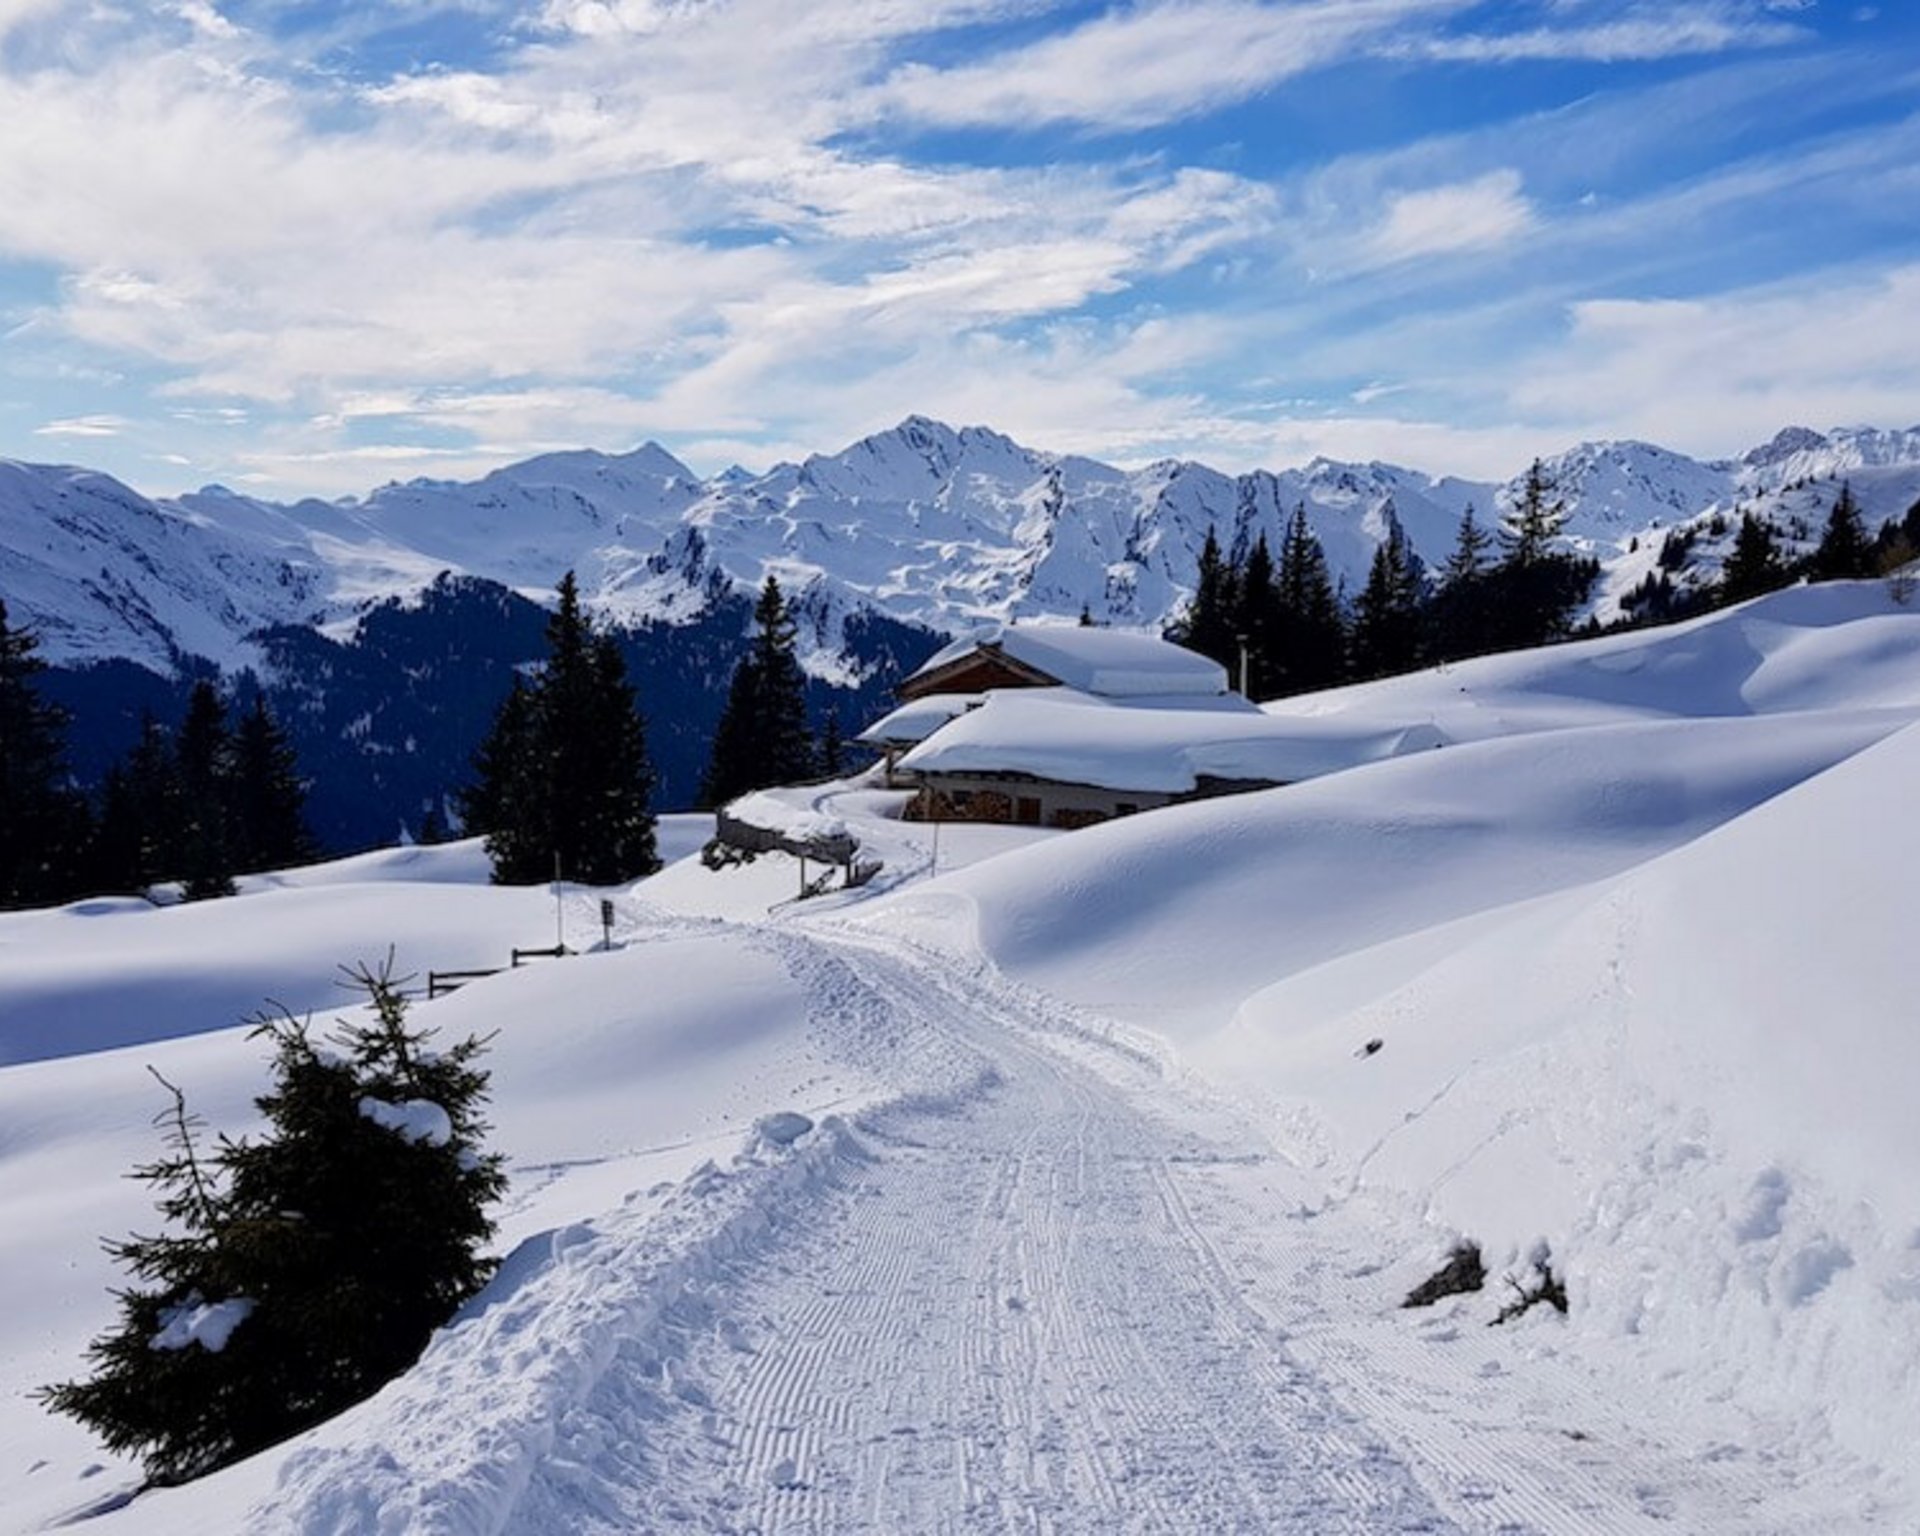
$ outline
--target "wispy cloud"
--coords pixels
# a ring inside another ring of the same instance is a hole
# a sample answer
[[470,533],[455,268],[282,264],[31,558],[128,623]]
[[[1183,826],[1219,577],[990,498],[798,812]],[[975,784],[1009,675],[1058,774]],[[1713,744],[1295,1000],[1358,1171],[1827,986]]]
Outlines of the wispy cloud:
[[1728,15],[1724,7],[1663,6],[1657,14],[1558,28],[1541,27],[1517,32],[1424,38],[1401,45],[1396,52],[1433,61],[1504,64],[1535,60],[1583,60],[1613,63],[1658,60],[1747,49],[1783,47],[1807,39],[1804,26],[1753,15]]
[[[0,156],[0,310],[12,324],[4,376],[54,380],[30,402],[0,400],[0,427],[20,433],[117,418],[105,453],[184,433],[196,464],[226,463],[286,485],[349,490],[374,462],[449,472],[560,441],[618,444],[655,434],[714,444],[818,447],[917,410],[997,423],[1052,446],[1114,455],[1204,450],[1226,461],[1379,440],[1486,455],[1576,408],[1553,392],[1559,353],[1529,353],[1538,373],[1523,390],[1512,358],[1569,316],[1628,373],[1654,355],[1603,302],[1644,303],[1807,270],[1805,215],[1884,232],[1910,200],[1920,128],[1897,117],[1912,59],[1865,73],[1837,47],[1805,46],[1833,17],[1769,0],[1145,0],[1090,6],[1047,0],[747,0],[452,0],[331,16],[193,0],[128,13],[73,0],[0,0],[0,116],[19,151]],[[1504,83],[1541,60],[1526,82],[1574,80],[1566,95],[1463,96],[1461,81]]]
[[1178,118],[1197,110],[1247,98],[1288,78],[1334,62],[1406,22],[1460,10],[1465,0],[1307,0],[1303,3],[1259,4],[1249,0],[1170,0],[1104,13],[1074,30],[999,55],[944,70],[912,64],[893,74],[880,96],[887,107],[930,123],[1025,125],[1071,122],[1107,128],[1137,128]]
[[108,413],[50,421],[34,429],[36,435],[50,437],[109,438],[119,436],[128,423],[122,418]]
[[1502,246],[1529,230],[1536,221],[1534,211],[1521,190],[1521,176],[1511,169],[1499,169],[1467,182],[1399,194],[1390,199],[1384,221],[1365,242],[1364,255],[1377,263],[1391,263],[1428,255]]

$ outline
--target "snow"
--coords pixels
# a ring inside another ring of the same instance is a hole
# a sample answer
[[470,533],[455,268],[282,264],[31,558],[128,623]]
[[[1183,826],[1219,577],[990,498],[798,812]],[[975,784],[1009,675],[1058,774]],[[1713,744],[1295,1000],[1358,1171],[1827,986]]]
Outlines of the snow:
[[[1315,461],[1300,469],[1229,476],[1195,463],[1164,461],[1130,470],[1022,447],[995,431],[910,418],[893,429],[757,477],[726,473],[704,482],[652,443],[626,454],[554,453],[509,466],[470,484],[419,480],[343,501],[278,505],[217,488],[158,502],[82,468],[0,462],[0,561],[10,613],[39,633],[47,659],[66,664],[122,656],[170,673],[177,653],[205,657],[229,669],[264,663],[251,636],[273,624],[312,625],[345,636],[376,602],[413,601],[444,572],[482,577],[545,601],[559,572],[575,570],[586,607],[601,619],[682,623],[705,611],[714,590],[756,591],[769,573],[806,606],[802,661],[819,678],[848,681],[842,631],[849,614],[871,609],[948,634],[1001,630],[1052,655],[1052,675],[1095,691],[1154,691],[1118,652],[1101,661],[1068,631],[1080,612],[1115,626],[1113,646],[1148,641],[1185,611],[1208,530],[1233,554],[1264,536],[1276,551],[1292,511],[1304,506],[1336,581],[1358,592],[1380,541],[1397,525],[1429,568],[1443,564],[1469,504],[1490,529],[1523,480],[1469,482],[1379,463]],[[1623,594],[1650,572],[1667,531],[1708,529],[1701,571],[1709,573],[1741,509],[1816,528],[1846,476],[1871,527],[1904,514],[1920,494],[1920,432],[1848,428],[1822,434],[1793,429],[1740,459],[1705,464],[1645,443],[1584,443],[1544,462],[1567,509],[1566,541],[1604,564],[1594,611],[1611,619]]]
[[[78,1375],[120,1279],[95,1239],[153,1226],[147,1189],[121,1175],[156,1152],[154,1064],[217,1131],[249,1134],[266,1063],[237,1020],[268,996],[337,1011],[332,968],[382,933],[413,966],[489,963],[553,933],[553,893],[486,887],[458,849],[285,875],[226,901],[154,910],[112,901],[0,919],[0,1530],[40,1530],[86,1509],[102,1533],[1055,1529],[1810,1532],[1920,1527],[1920,1155],[1909,1103],[1920,1068],[1903,931],[1920,895],[1920,837],[1902,810],[1920,768],[1920,619],[1864,584],[1787,592],[1690,625],[1453,667],[1219,719],[1348,738],[1422,724],[1449,742],[1270,791],[1170,808],[1073,833],[899,822],[900,795],[854,781],[776,793],[786,811],[836,818],[887,861],[873,887],[799,902],[783,855],[715,872],[691,858],[620,892],[612,948],[497,973],[416,1008],[412,1022],[491,1038],[490,1145],[508,1159],[498,1274],[396,1382],[339,1418],[198,1483],[137,1496],[138,1470],[32,1402],[28,1388]],[[1397,1302],[1464,1237],[1482,1246],[1490,1288],[1406,1313]],[[1570,1305],[1487,1326],[1543,1264],[1565,1283]],[[598,894],[563,888],[559,919],[573,948],[599,939]],[[1104,728],[1151,713],[1084,701],[1051,707]],[[1002,452],[927,435],[929,454]]]
[[196,1346],[215,1353],[223,1351],[233,1332],[257,1307],[251,1298],[231,1298],[216,1302],[206,1302],[196,1291],[180,1304],[160,1311],[161,1329],[148,1343],[153,1350],[174,1351]]
[[731,818],[800,842],[827,841],[848,836],[848,826],[842,818],[822,812],[807,802],[807,791],[756,791],[729,803],[724,812]]
[[1019,773],[1060,782],[1115,789],[1179,794],[1193,791],[1204,778],[1282,783],[1315,777],[1365,762],[1441,746],[1442,736],[1427,722],[1368,724],[1356,729],[1348,721],[1266,715],[1235,696],[1153,696],[1113,702],[1067,688],[995,690],[979,709],[962,714],[901,757],[901,771],[935,773]]
[[451,1118],[444,1106],[430,1100],[411,1099],[394,1102],[364,1095],[357,1106],[361,1116],[413,1143],[439,1147],[449,1144],[455,1135]]
[[961,639],[935,653],[912,677],[927,676],[983,647],[991,647],[1077,691],[1112,698],[1182,695],[1216,696],[1227,693],[1226,670],[1215,661],[1152,635],[1092,626],[1053,624],[998,625]]
[[986,695],[978,693],[928,694],[901,705],[861,731],[856,739],[861,742],[879,745],[894,743],[918,743],[951,720],[984,703]]

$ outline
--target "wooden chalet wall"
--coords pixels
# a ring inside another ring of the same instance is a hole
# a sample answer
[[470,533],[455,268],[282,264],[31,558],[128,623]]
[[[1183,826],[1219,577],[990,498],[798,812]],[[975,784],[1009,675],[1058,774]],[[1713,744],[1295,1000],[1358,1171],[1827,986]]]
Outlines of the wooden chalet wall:
[[896,687],[896,695],[904,703],[932,694],[972,694],[997,689],[1058,686],[1058,679],[1007,656],[992,644],[986,644],[940,668],[911,677]]

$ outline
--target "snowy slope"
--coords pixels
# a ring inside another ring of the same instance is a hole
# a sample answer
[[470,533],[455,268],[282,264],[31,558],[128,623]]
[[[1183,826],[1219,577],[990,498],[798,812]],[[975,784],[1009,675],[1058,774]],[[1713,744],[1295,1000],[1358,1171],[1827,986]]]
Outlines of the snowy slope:
[[[1916,1529],[1920,1486],[1908,1430],[1920,1408],[1920,1168],[1906,1101],[1917,1070],[1901,936],[1920,860],[1899,810],[1920,763],[1920,618],[1868,583],[1780,594],[1685,628],[1485,661],[1295,704],[1335,728],[1428,722],[1452,744],[1274,792],[1156,812],[1071,834],[899,823],[897,793],[829,785],[779,796],[799,814],[832,815],[886,860],[871,888],[801,903],[782,855],[716,875],[689,859],[614,898],[616,949],[480,980],[417,1015],[457,1033],[495,1031],[493,1120],[512,1175],[501,1275],[403,1378],[343,1417],[217,1476],[102,1514],[92,1529],[134,1532],[896,1531],[983,1528],[1778,1533]],[[0,981],[36,1001],[0,1006],[0,1306],[0,1530],[25,1530],[124,1498],[136,1475],[23,1394],[76,1371],[115,1278],[93,1240],[148,1220],[143,1191],[116,1175],[153,1152],[151,1061],[223,1129],[245,1128],[260,1058],[222,1009],[251,987],[319,1000],[342,945],[386,935],[412,966],[547,938],[551,896],[475,885],[471,850],[408,850],[282,878],[228,901],[166,911],[69,911],[0,917]],[[1492,1292],[1408,1315],[1394,1304],[1457,1234],[1481,1241],[1497,1286],[1544,1241],[1573,1309],[1491,1330]],[[568,892],[562,918],[576,946],[598,939],[597,892]],[[60,1054],[46,1033],[67,1007],[90,1018],[91,1050]]]
[[[0,599],[40,632],[51,661],[124,656],[165,671],[183,654],[231,665],[254,660],[245,637],[268,623],[349,627],[371,602],[418,593],[442,571],[485,577],[538,596],[571,568],[591,609],[622,620],[683,620],[703,611],[716,591],[755,587],[771,572],[802,602],[802,645],[815,672],[834,675],[847,613],[868,608],[948,633],[1019,618],[1093,616],[1116,625],[1159,629],[1183,611],[1208,529],[1236,554],[1264,535],[1275,549],[1293,508],[1305,506],[1337,580],[1358,591],[1374,550],[1396,522],[1429,565],[1443,562],[1468,504],[1490,529],[1519,486],[1436,478],[1397,466],[1316,461],[1300,469],[1229,476],[1199,464],[1168,460],[1129,470],[1023,447],[995,431],[912,418],[839,451],[751,476],[733,470],[705,482],[654,443],[625,454],[555,453],[504,468],[472,484],[416,480],[336,503],[275,504],[217,488],[155,502],[104,476],[73,468],[0,464]],[[1814,538],[1843,476],[1851,479],[1872,527],[1920,500],[1920,431],[1841,430],[1825,436],[1794,428],[1738,460],[1707,465],[1644,443],[1583,444],[1545,463],[1568,514],[1566,538],[1607,567],[1596,612],[1612,618],[1621,596],[1652,571],[1667,533],[1690,528],[1699,540],[1692,581],[1712,575],[1741,509],[1768,513],[1799,543]]]

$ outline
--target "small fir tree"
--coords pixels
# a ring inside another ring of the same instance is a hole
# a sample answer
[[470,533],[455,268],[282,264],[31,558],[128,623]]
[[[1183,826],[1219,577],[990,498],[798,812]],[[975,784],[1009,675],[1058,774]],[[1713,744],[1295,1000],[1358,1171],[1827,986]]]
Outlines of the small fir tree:
[[291,1015],[263,1018],[255,1031],[274,1046],[272,1087],[257,1103],[268,1129],[258,1140],[222,1140],[208,1153],[178,1089],[163,1117],[168,1152],[136,1174],[154,1187],[166,1231],[109,1245],[136,1283],[120,1294],[121,1325],[92,1344],[93,1378],[42,1389],[47,1406],[84,1422],[114,1451],[140,1455],[153,1483],[182,1482],[252,1454],[351,1406],[410,1365],[442,1322],[484,1283],[493,1265],[481,1252],[494,1231],[486,1209],[505,1189],[499,1156],[482,1152],[487,1075],[475,1064],[485,1044],[470,1038],[444,1051],[425,1048],[430,1033],[408,1028],[400,985],[388,966],[349,972],[350,983],[367,998],[369,1018],[343,1025],[327,1050]]

